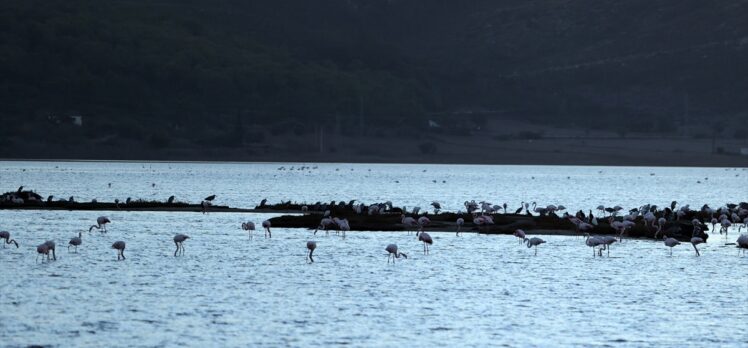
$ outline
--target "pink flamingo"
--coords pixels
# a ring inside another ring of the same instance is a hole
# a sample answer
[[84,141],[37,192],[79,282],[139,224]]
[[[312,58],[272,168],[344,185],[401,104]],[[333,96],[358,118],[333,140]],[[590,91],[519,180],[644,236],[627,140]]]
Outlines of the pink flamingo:
[[429,246],[433,244],[433,241],[431,237],[428,233],[424,232],[419,232],[421,233],[417,233],[418,239],[418,240],[423,242],[424,246],[424,254],[428,254],[429,252]]
[[271,223],[269,220],[265,220],[262,222],[262,226],[265,230],[265,237],[272,237],[271,230],[270,232]]
[[314,261],[312,255],[314,250],[316,249],[317,245],[315,241],[308,241],[306,245],[308,250],[309,250],[308,257],[311,263],[315,262]]
[[526,233],[521,229],[516,229],[513,234],[514,236],[518,238],[519,242],[519,244],[522,244],[524,241],[526,237]]
[[463,218],[459,218],[456,220],[457,230],[456,234],[458,237],[461,230],[461,228],[464,224],[464,220]]

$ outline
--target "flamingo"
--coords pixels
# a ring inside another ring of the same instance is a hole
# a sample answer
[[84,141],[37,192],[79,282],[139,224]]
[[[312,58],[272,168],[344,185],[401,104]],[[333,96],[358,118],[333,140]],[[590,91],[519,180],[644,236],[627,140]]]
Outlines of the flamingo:
[[389,244],[385,249],[388,253],[388,264],[391,257],[392,259],[393,265],[395,262],[395,258],[400,258],[398,257],[402,256],[407,259],[407,255],[404,253],[398,251],[398,246],[395,244]]
[[174,256],[176,257],[178,252],[182,252],[179,254],[183,255],[184,253],[184,248],[183,243],[185,240],[190,238],[189,236],[182,234],[176,234],[173,239],[177,249],[175,251]]
[[270,229],[271,225],[271,223],[269,220],[265,220],[262,222],[262,226],[265,230],[265,237],[272,237]]
[[[430,220],[428,217],[424,216],[423,216],[419,218],[418,217],[417,223],[419,227],[419,230],[422,231],[424,227],[430,224]],[[417,234],[418,236],[418,233]]]
[[417,233],[418,239],[418,240],[423,242],[424,246],[424,254],[428,254],[429,252],[429,246],[433,244],[433,241],[431,237],[428,233],[424,232],[419,232],[421,233]]
[[[595,248],[600,246],[604,244],[604,242],[602,238],[595,236],[593,237],[588,234],[590,233],[585,233],[586,238],[585,240],[585,244],[593,249],[593,258],[595,257],[596,251],[595,253]],[[602,256],[602,249],[601,249],[596,253]]]
[[252,237],[252,231],[256,230],[255,229],[255,225],[254,222],[245,222],[247,223],[242,223],[242,229],[248,232],[250,240]]
[[522,244],[526,238],[526,234],[522,229],[518,229],[512,234],[519,239],[519,244]]
[[91,232],[93,228],[96,228],[102,230],[103,228],[103,233],[107,232],[106,225],[106,224],[112,222],[105,216],[99,216],[97,219],[97,225],[93,225],[89,228],[89,232]]
[[609,258],[609,255],[610,245],[617,241],[615,237],[611,236],[603,236],[602,239],[602,241],[604,245],[604,249],[608,250],[607,251],[607,255]]
[[457,230],[456,234],[458,237],[461,230],[461,228],[464,224],[464,219],[460,217],[456,220]]
[[411,228],[417,226],[417,221],[412,217],[407,217],[403,214],[401,214],[401,224],[405,226],[404,227],[408,228],[408,235],[411,231],[410,227]]
[[664,244],[668,247],[670,248],[670,254],[672,257],[672,249],[673,247],[681,244],[679,241],[674,238],[665,236],[663,236]]
[[[38,262],[38,257],[41,255],[46,255],[47,257],[47,261],[49,258],[49,249],[46,243],[43,243],[37,246],[37,253],[38,253],[36,261]],[[42,258],[42,262],[44,262],[44,258]]]
[[745,252],[748,248],[748,234],[741,234],[738,238],[736,242],[738,248],[743,250],[742,251],[743,255],[745,255]]
[[696,255],[696,256],[700,256],[699,250],[697,249],[696,245],[699,244],[704,243],[704,242],[703,238],[699,237],[696,236],[701,233],[701,228],[696,225],[694,225],[692,235],[692,239],[691,237],[690,241],[695,251]]
[[316,249],[317,245],[315,241],[308,241],[306,245],[307,249],[309,250],[308,257],[311,263],[312,262],[313,264],[314,261],[312,255],[314,250]]
[[75,247],[75,251],[77,254],[77,247],[81,245],[82,243],[82,232],[79,231],[79,233],[77,237],[75,237],[71,238],[69,242],[68,249],[69,250],[71,246]]
[[335,224],[334,220],[328,217],[323,217],[325,218],[321,219],[320,223],[316,229],[315,229],[314,233],[316,236],[317,231],[322,228],[325,230],[326,234],[328,233],[328,229]]
[[529,239],[525,238],[526,243],[528,248],[535,247],[535,255],[537,255],[537,246],[541,244],[546,243],[543,239],[537,237],[533,237]]
[[14,243],[17,248],[19,247],[17,242],[13,239],[10,239],[10,233],[7,231],[0,231],[0,239],[4,239],[5,241],[3,244],[3,248],[6,248],[6,244],[9,244]]
[[126,259],[123,253],[126,245],[124,241],[117,241],[112,244],[111,248],[117,250],[117,252],[118,262],[121,258],[121,260],[125,260]]
[[47,240],[44,244],[47,246],[48,250],[52,252],[53,260],[56,260],[56,255],[55,250],[56,252],[56,246],[55,242],[51,240]]

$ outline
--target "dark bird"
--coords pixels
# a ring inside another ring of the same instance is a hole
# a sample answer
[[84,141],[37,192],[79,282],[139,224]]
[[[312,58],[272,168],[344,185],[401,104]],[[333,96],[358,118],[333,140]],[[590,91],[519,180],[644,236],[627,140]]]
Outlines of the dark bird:
[[314,250],[316,249],[317,245],[315,241],[308,241],[306,245],[308,250],[309,250],[308,257],[310,261],[311,262],[313,263],[314,261],[312,255]]
[[211,195],[207,197],[203,200],[208,201],[213,201],[216,197],[216,195]]
[[17,193],[21,193],[24,187],[25,186],[20,186],[17,191]]
[[19,247],[17,242],[13,239],[10,239],[10,233],[7,231],[0,231],[0,239],[4,239],[5,241],[3,244],[3,248],[7,247],[6,246],[6,244],[9,244],[14,243],[17,248]]
[[81,245],[82,243],[82,232],[79,231],[79,233],[77,237],[73,237],[69,242],[68,248],[68,252],[71,246],[72,246],[76,249],[73,250],[77,253],[77,247]]
[[53,202],[52,201],[54,197],[55,196],[52,195],[48,196],[47,201],[47,203]]
[[116,242],[112,244],[112,248],[117,250],[118,261],[119,260],[125,260],[125,257],[123,253],[126,245],[124,241],[116,241]]
[[182,234],[176,234],[173,239],[177,249],[175,251],[174,255],[176,258],[178,251],[182,255],[184,254],[184,250],[183,243],[185,240],[190,238],[189,236]]
[[175,196],[173,195],[169,197],[167,202],[170,204],[172,204],[174,202],[175,198]]

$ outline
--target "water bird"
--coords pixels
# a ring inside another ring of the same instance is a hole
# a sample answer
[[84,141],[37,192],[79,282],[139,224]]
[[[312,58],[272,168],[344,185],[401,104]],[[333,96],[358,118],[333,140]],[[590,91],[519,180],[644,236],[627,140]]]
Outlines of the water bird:
[[68,251],[72,245],[75,249],[74,250],[77,254],[77,247],[81,245],[82,243],[82,232],[79,231],[79,233],[77,237],[74,237],[69,240]]
[[[690,241],[695,251],[696,255],[696,256],[700,256],[700,253],[696,246],[697,245],[705,242],[703,238],[699,237],[697,237],[697,234],[700,234],[701,230],[695,223],[694,225],[692,235],[692,239],[691,237]],[[697,221],[695,218],[693,222],[698,223],[698,219]]]
[[519,244],[522,244],[526,238],[526,233],[521,229],[516,229],[513,234],[514,236],[518,238]]
[[117,241],[112,244],[111,248],[117,250],[117,254],[118,260],[124,260],[126,259],[123,253],[126,245],[124,241]]
[[385,249],[388,253],[388,264],[391,257],[392,259],[393,265],[395,262],[395,258],[403,257],[407,259],[407,255],[404,253],[398,251],[398,246],[395,244],[389,244]]
[[169,197],[167,201],[167,203],[172,204],[174,202],[175,198],[175,196],[173,195]]
[[663,240],[665,245],[670,248],[670,254],[672,257],[672,248],[676,246],[682,244],[676,239],[671,237],[663,236]]
[[216,195],[211,195],[205,198],[203,199],[206,201],[212,202],[216,197]]
[[746,250],[748,250],[748,234],[741,234],[738,238],[736,242],[737,246],[740,250],[738,251],[742,250],[742,254],[745,255]]
[[313,257],[313,253],[317,246],[316,241],[308,241],[306,245],[307,249],[309,250],[308,257],[311,263],[312,262],[313,263],[314,262]]
[[107,232],[106,225],[107,224],[111,222],[106,216],[99,216],[97,219],[97,225],[93,225],[89,228],[89,232],[91,232],[93,228],[96,228],[102,230],[103,228],[103,233]]
[[595,257],[595,253],[602,257],[602,248],[596,251],[595,249],[600,246],[604,245],[604,243],[603,239],[597,236],[591,236],[587,233],[585,233],[586,239],[585,238],[585,243],[587,246],[592,248],[593,252],[593,258]]
[[[47,257],[47,261],[49,258],[49,249],[46,243],[41,243],[43,244],[38,245],[36,249],[38,254],[37,253],[37,257],[36,261],[38,262],[38,257],[41,255],[46,255]],[[44,258],[42,258],[42,262],[44,262]]]
[[543,239],[537,237],[533,237],[528,239],[526,237],[525,239],[528,248],[535,247],[535,255],[537,255],[537,246],[541,244],[546,243]]
[[262,226],[265,230],[265,237],[272,237],[270,229],[271,225],[271,223],[269,220],[265,220],[262,222]]
[[47,247],[48,251],[50,251],[52,252],[53,260],[56,260],[56,255],[55,250],[56,252],[56,246],[55,242],[51,240],[48,240],[44,243]]
[[418,240],[423,242],[424,248],[424,254],[428,254],[429,252],[429,246],[433,244],[433,240],[429,234],[425,232],[419,232],[421,233],[417,233],[418,239]]
[[459,218],[456,220],[457,230],[456,234],[458,237],[461,230],[461,228],[464,224],[464,220],[463,218]]
[[249,237],[251,240],[252,236],[252,231],[256,230],[255,229],[255,224],[252,222],[241,223],[243,224],[241,226],[243,230],[248,231]]
[[176,246],[176,250],[175,250],[174,255],[176,258],[178,251],[182,255],[183,255],[185,250],[184,249],[183,243],[185,240],[190,238],[189,236],[182,234],[176,234],[173,239]]
[[3,244],[3,248],[7,247],[6,246],[6,244],[9,244],[14,243],[17,248],[19,247],[17,242],[13,239],[10,239],[10,233],[7,231],[0,231],[0,239],[4,239],[5,241]]
[[410,232],[412,227],[416,227],[417,225],[417,220],[412,217],[408,217],[403,214],[401,214],[401,224],[405,227],[406,227],[409,235]]

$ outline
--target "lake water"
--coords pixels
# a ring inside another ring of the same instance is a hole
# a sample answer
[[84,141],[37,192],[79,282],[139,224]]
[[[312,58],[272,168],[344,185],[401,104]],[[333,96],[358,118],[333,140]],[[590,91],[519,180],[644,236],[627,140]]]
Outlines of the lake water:
[[[241,221],[259,222],[273,215],[213,213],[16,211],[0,211],[0,230],[8,230],[21,246],[0,249],[0,346],[48,345],[53,346],[320,346],[327,345],[374,346],[739,346],[747,346],[748,257],[739,257],[735,246],[725,246],[738,236],[735,228],[727,240],[717,234],[701,247],[702,257],[696,257],[690,245],[676,246],[671,257],[662,242],[627,240],[613,245],[610,258],[592,258],[592,251],[577,237],[545,236],[536,256],[510,236],[455,235],[451,233],[432,233],[435,241],[428,256],[414,236],[399,232],[350,232],[345,239],[301,229],[273,229],[273,239],[266,239],[257,231],[251,240],[240,228]],[[1,191],[12,191],[21,185],[45,195],[109,201],[126,197],[164,200],[172,194],[187,202],[217,193],[216,203],[239,207],[255,206],[260,200],[324,201],[358,199],[368,203],[390,200],[397,205],[428,207],[432,200],[440,201],[446,210],[463,209],[462,201],[476,199],[518,207],[520,200],[563,205],[576,209],[619,204],[627,208],[649,203],[667,205],[673,200],[696,207],[746,201],[747,171],[721,168],[674,168],[308,164],[310,170],[286,170],[303,164],[241,164],[50,162],[0,162]],[[66,252],[67,241],[105,213],[112,221],[106,234],[84,232],[78,254]],[[58,243],[57,261],[37,264],[34,246],[52,238]],[[409,257],[388,265],[384,246],[396,242]],[[172,238],[175,233],[189,234],[185,256],[175,258]],[[111,244],[116,240],[127,241],[126,261],[118,262]],[[314,264],[307,264],[305,242],[312,239],[318,241]]]

